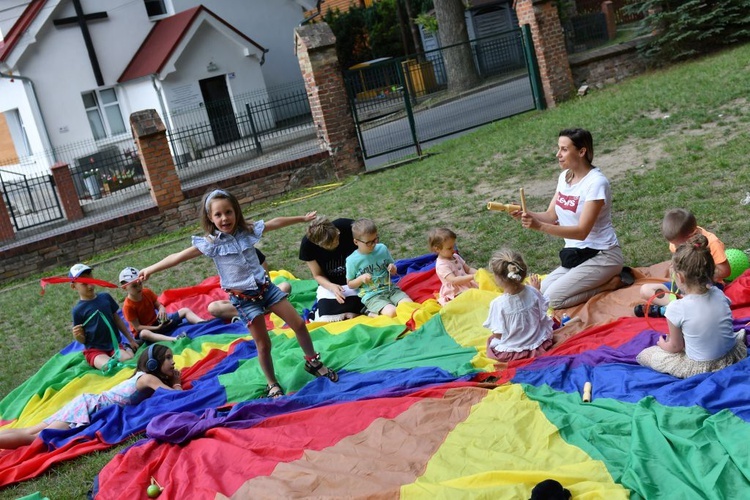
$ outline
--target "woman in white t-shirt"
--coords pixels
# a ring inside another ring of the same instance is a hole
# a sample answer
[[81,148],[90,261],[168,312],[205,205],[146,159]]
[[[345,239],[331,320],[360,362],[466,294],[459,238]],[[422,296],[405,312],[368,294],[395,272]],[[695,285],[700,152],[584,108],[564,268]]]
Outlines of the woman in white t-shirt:
[[516,212],[511,215],[521,220],[523,227],[532,229],[565,239],[565,246],[560,253],[561,265],[542,281],[541,292],[548,298],[553,309],[560,309],[574,306],[584,302],[599,292],[617,289],[624,284],[632,284],[632,274],[627,267],[623,273],[623,256],[611,220],[612,197],[609,181],[597,167],[593,166],[593,140],[589,131],[582,129],[566,129],[559,133],[557,158],[562,172],[559,176],[556,192],[545,212]]

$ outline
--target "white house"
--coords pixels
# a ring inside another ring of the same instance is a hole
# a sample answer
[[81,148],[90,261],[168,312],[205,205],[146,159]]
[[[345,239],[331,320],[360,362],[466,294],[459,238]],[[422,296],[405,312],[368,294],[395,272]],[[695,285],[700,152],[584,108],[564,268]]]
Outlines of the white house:
[[[208,0],[203,3],[183,0],[29,0],[18,14],[18,0],[0,0],[0,12],[19,15],[13,23],[0,22],[0,111],[5,117],[15,151],[0,151],[0,168],[27,174],[48,172],[49,165],[61,160],[79,166],[86,157],[93,163],[97,152],[108,151],[127,156],[132,145],[127,119],[133,111],[154,108],[164,117],[187,107],[202,107],[210,120],[213,133],[206,141],[218,144],[234,139],[233,130],[220,130],[218,114],[237,111],[216,108],[210,104],[252,92],[263,94],[268,86],[300,77],[293,44],[293,27],[304,19],[304,11],[316,3],[302,0]],[[3,164],[3,158],[21,158],[14,164]],[[183,144],[174,154],[185,153],[188,146]]]

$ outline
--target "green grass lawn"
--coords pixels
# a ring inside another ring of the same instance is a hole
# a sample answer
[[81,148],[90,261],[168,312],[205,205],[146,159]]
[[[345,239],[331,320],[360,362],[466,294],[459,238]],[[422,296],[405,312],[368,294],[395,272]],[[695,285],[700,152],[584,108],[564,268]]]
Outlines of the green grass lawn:
[[[525,187],[530,210],[544,210],[553,192],[559,168],[554,157],[559,129],[580,126],[592,131],[595,141],[595,162],[612,181],[614,224],[629,266],[643,266],[666,260],[670,255],[659,229],[662,215],[668,207],[684,207],[694,211],[701,226],[717,234],[729,248],[750,248],[750,206],[739,203],[750,189],[750,100],[750,44],[712,56],[644,75],[573,100],[545,112],[532,112],[493,124],[430,149],[428,159],[346,180],[340,188],[300,201],[279,201],[245,208],[250,219],[302,214],[313,209],[331,217],[370,217],[378,223],[380,237],[396,259],[427,253],[426,233],[430,228],[444,225],[456,231],[462,256],[473,266],[485,266],[492,252],[505,245],[521,251],[534,272],[544,273],[555,267],[562,240],[524,229],[506,214],[486,211],[486,201],[517,202],[518,187]],[[32,374],[71,339],[70,310],[78,298],[66,285],[50,286],[42,298],[37,277],[0,287],[0,396],[4,396]],[[91,455],[53,468],[40,478],[0,491],[0,498],[14,498],[38,491],[52,498],[81,498],[90,487],[94,475],[121,447],[105,453]],[[97,277],[115,282],[120,269],[126,266],[143,267],[190,244],[189,234],[198,232],[197,224],[179,232],[136,243],[90,260]],[[298,245],[305,228],[294,226],[266,234],[261,246],[272,268],[289,270],[301,278],[310,278],[306,268],[297,258]],[[157,291],[192,285],[216,273],[210,259],[197,259],[155,276],[148,285]],[[125,295],[118,289],[112,293],[120,303]],[[66,267],[44,275],[66,274]],[[287,200],[301,196],[294,192]]]

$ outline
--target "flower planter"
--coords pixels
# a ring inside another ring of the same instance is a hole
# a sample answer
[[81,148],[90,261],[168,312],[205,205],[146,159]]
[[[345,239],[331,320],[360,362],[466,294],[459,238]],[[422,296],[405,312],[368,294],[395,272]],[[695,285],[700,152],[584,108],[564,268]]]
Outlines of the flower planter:
[[116,181],[103,181],[104,188],[105,192],[109,194],[134,185],[136,183],[132,177],[127,179],[119,179]]

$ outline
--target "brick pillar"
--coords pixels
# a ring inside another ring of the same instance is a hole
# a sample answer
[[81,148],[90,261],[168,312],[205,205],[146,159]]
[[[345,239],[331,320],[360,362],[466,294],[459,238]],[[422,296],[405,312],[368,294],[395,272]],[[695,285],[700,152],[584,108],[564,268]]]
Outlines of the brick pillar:
[[67,163],[58,162],[51,167],[52,174],[59,198],[67,220],[72,221],[81,219],[84,215],[81,207],[80,202],[73,180],[71,172]]
[[173,207],[184,199],[184,195],[169,147],[165,126],[155,109],[148,109],[133,113],[130,117],[130,124],[147,181],[151,189],[151,195],[155,203],[160,210]]
[[348,103],[347,95],[335,47],[335,35],[326,23],[321,22],[295,27],[295,42],[297,56],[305,83],[311,110],[320,137],[329,151],[337,174],[350,175],[364,171],[364,164],[358,142],[354,123]]
[[0,241],[4,241],[11,240],[15,239],[15,234],[13,226],[10,218],[10,214],[7,207],[5,203],[5,198],[0,192]]
[[616,29],[615,8],[613,2],[609,0],[602,2],[601,7],[602,11],[605,16],[607,27],[608,38],[611,40],[616,37]]
[[520,25],[526,24],[530,26],[544,94],[547,106],[551,107],[572,95],[574,88],[564,37],[555,0],[515,0],[514,5]]

